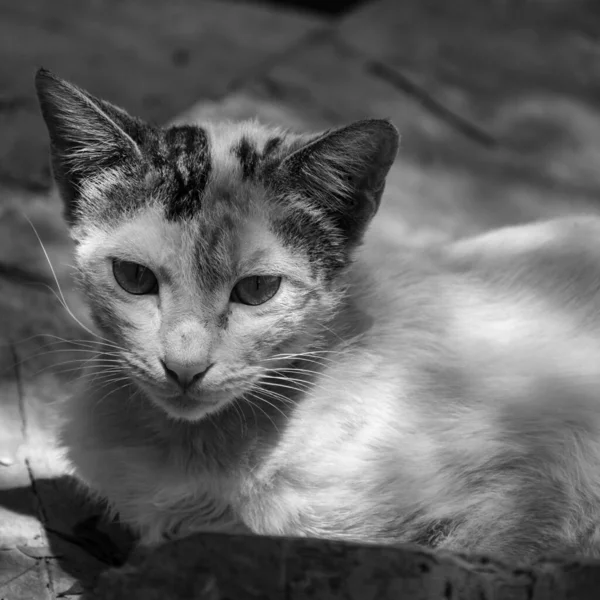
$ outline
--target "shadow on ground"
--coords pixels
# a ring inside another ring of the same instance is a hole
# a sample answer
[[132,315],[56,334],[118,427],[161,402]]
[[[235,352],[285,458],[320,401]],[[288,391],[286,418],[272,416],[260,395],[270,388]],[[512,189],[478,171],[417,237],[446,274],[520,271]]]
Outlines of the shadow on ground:
[[[22,545],[18,549],[31,558],[55,558],[63,571],[76,580],[86,589],[93,586],[99,574],[108,568],[123,565],[133,547],[135,538],[116,521],[110,521],[107,517],[103,506],[95,503],[85,496],[71,478],[65,476],[52,479],[40,479],[36,481],[36,494],[54,499],[53,508],[55,512],[51,521],[52,525],[46,524],[46,533],[49,546]],[[0,491],[0,506],[16,514],[38,518],[38,510],[25,510],[32,505],[30,499],[31,487],[22,486]],[[73,522],[73,518],[83,514],[87,515],[82,520]],[[80,510],[85,503],[85,511]],[[57,508],[62,515],[56,514]]]

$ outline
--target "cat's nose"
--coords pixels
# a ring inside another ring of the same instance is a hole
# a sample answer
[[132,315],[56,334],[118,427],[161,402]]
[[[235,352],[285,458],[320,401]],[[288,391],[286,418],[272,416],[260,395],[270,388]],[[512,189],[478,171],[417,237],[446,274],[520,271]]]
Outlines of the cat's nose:
[[203,378],[212,365],[186,364],[185,365],[174,361],[164,360],[162,363],[167,377],[179,384],[182,389],[186,389]]

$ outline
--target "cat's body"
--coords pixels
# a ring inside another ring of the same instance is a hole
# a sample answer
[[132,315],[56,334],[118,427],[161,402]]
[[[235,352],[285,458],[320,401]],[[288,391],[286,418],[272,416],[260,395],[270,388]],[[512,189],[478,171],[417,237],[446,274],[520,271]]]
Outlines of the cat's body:
[[[389,543],[414,542],[458,550],[489,552],[511,559],[528,560],[546,552],[597,552],[600,482],[600,220],[582,217],[504,230],[429,251],[389,251],[372,238],[356,248],[378,204],[386,172],[396,152],[395,132],[384,122],[368,121],[317,138],[274,138],[258,126],[213,130],[201,150],[211,155],[210,167],[195,178],[203,203],[173,205],[153,187],[144,200],[134,196],[151,178],[146,170],[141,178],[120,151],[100,175],[81,159],[81,149],[95,143],[89,134],[73,152],[77,109],[93,110],[110,121],[85,126],[141,147],[178,140],[172,164],[181,168],[181,136],[139,135],[120,112],[43,73],[38,86],[54,146],[55,169],[78,246],[78,262],[92,311],[107,342],[66,407],[63,438],[76,473],[148,542],[211,528]],[[169,379],[177,369],[180,385],[192,368],[200,391],[174,394]],[[159,274],[155,288],[141,270],[122,271],[118,260],[139,263]],[[269,278],[258,283],[248,275],[265,272],[282,275],[273,295]],[[257,305],[240,283],[248,278],[262,291]],[[166,377],[151,370],[163,353]],[[197,144],[200,128],[186,138]],[[70,171],[61,170],[61,161],[70,161]],[[350,211],[336,204],[347,198]]]
[[442,249],[431,257],[421,252],[389,256],[387,266],[379,253],[369,258],[365,248],[352,273],[354,306],[347,309],[363,320],[364,332],[353,342],[345,344],[344,314],[331,324],[330,355],[304,398],[292,407],[243,404],[193,425],[171,421],[142,399],[131,402],[132,388],[95,388],[83,381],[81,393],[70,398],[66,436],[71,458],[80,476],[110,501],[125,521],[138,527],[148,542],[158,542],[166,534],[206,527],[205,517],[215,517],[228,527],[234,515],[253,532],[319,536],[388,543],[410,541],[462,550],[486,551],[521,560],[543,552],[571,549],[590,551],[600,514],[600,372],[600,221],[587,217],[501,231]]

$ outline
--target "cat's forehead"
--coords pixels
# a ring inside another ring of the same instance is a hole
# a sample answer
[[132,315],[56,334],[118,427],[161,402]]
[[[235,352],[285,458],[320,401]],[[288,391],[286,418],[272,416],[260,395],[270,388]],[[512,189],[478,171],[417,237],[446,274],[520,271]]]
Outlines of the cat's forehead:
[[94,191],[106,209],[98,214],[99,218],[86,220],[81,227],[79,254],[83,263],[104,256],[139,262],[173,280],[185,275],[188,285],[194,280],[214,289],[230,284],[233,279],[255,273],[294,272],[301,274],[307,258],[281,234],[281,223],[288,219],[287,211],[281,202],[273,201],[264,178],[265,170],[272,162],[276,164],[301,139],[252,122],[231,124],[226,123],[176,127],[160,132],[146,148],[150,161],[143,181],[123,176],[114,188],[112,180]]
[[83,199],[80,205],[82,218],[74,230],[75,238],[87,235],[87,231],[100,221],[108,225],[119,223],[133,214],[145,211],[151,205],[158,206],[168,221],[177,222],[196,219],[199,215],[207,222],[218,220],[224,215],[244,214],[256,209],[277,210],[271,202],[267,189],[273,172],[283,157],[298,145],[301,136],[262,126],[253,122],[239,123],[209,123],[202,125],[172,127],[166,130],[148,129],[145,139],[141,145],[142,153],[139,161],[106,169],[82,182],[79,189]]
[[231,210],[244,210],[248,201],[246,191],[259,182],[269,165],[275,164],[293,143],[294,138],[276,129],[264,127],[255,122],[235,123],[237,124],[215,123],[202,125],[174,127],[164,131],[155,147],[156,154],[153,161],[155,168],[148,173],[149,180],[153,181],[155,195],[160,196],[165,206],[165,218],[173,221],[192,218],[210,206],[225,201]]

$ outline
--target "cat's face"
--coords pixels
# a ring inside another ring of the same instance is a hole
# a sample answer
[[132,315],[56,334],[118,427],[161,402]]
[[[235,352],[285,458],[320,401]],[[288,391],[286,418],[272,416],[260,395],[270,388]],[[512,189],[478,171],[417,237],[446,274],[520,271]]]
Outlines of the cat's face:
[[95,98],[42,70],[36,81],[42,109],[51,136],[54,174],[65,202],[65,212],[75,240],[78,271],[96,324],[113,346],[107,348],[150,399],[176,419],[196,420],[246,395],[250,398],[267,374],[288,364],[293,355],[317,348],[344,293],[344,272],[381,198],[385,176],[397,152],[397,131],[386,121],[366,121],[323,135],[298,136],[248,123],[160,129],[134,119],[115,107]]
[[[307,255],[285,246],[272,228],[268,216],[258,211],[241,211],[231,214],[224,224],[205,209],[205,219],[166,220],[160,205],[138,210],[135,215],[112,227],[89,235],[77,246],[78,263],[96,322],[107,337],[127,351],[118,353],[128,364],[130,373],[148,395],[171,415],[183,418],[197,418],[252,390],[267,370],[285,366],[285,355],[303,351],[323,333],[326,322],[339,299],[336,286],[327,286],[318,273],[312,273]],[[183,391],[186,378],[191,380]]]

